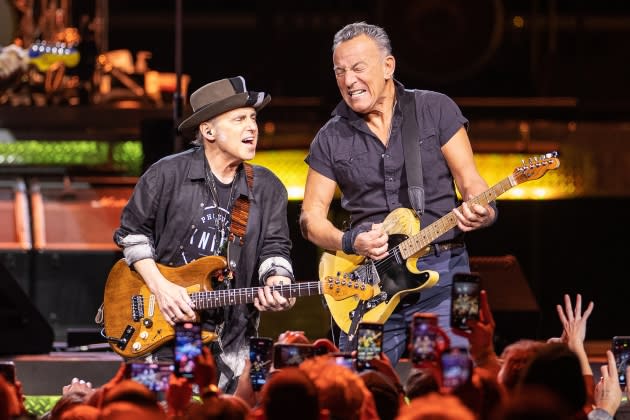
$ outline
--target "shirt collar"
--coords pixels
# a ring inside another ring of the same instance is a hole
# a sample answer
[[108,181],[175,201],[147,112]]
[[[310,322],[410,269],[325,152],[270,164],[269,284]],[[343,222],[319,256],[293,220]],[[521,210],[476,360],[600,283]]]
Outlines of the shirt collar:
[[[203,147],[199,146],[192,153],[191,165],[189,166],[188,177],[191,180],[205,180],[205,159],[206,159]],[[239,175],[237,180],[236,191],[237,195],[244,195],[253,198],[253,195],[248,190],[245,172],[243,169],[243,165],[241,164],[238,169]]]

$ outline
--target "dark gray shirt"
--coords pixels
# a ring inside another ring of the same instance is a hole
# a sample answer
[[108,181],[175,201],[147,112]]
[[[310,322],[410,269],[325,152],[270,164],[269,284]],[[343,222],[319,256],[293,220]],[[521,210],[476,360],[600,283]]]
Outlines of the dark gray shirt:
[[[336,182],[342,193],[341,206],[350,213],[353,225],[366,222],[380,222],[393,210],[400,207],[412,208],[408,198],[402,139],[402,127],[403,113],[399,100],[394,110],[391,133],[387,147],[371,132],[362,116],[354,112],[342,101],[334,110],[331,118],[319,131],[311,144],[309,154],[305,160],[312,169]],[[466,127],[468,122],[454,102],[444,94],[423,90],[412,90],[416,100],[416,115],[419,129],[418,140],[420,144],[425,194],[425,212],[420,219],[423,228],[451,211],[458,204],[453,178],[441,150],[442,146],[462,127]],[[455,228],[439,238],[439,242],[452,239],[462,232]],[[405,92],[403,85],[396,81],[397,98]]]
[[[121,215],[121,224],[114,234],[114,241],[123,249],[128,265],[144,258],[151,258],[162,264],[176,266],[182,264],[182,252],[185,242],[190,240],[190,231],[203,221],[212,198],[205,179],[205,157],[203,148],[195,148],[162,159],[153,165],[142,175]],[[249,190],[242,165],[236,182],[233,200],[243,195],[248,197],[250,205],[244,245],[240,249],[240,255],[232,287],[239,288],[262,285],[267,274],[276,267],[286,269],[290,278],[292,272],[290,256],[291,244],[286,211],[287,203],[287,191],[279,179],[269,170],[252,164],[254,172],[254,190]],[[231,367],[238,376],[241,372],[250,334],[255,336],[260,316],[253,304],[226,306],[222,317],[225,322],[220,337],[224,352],[222,356]]]

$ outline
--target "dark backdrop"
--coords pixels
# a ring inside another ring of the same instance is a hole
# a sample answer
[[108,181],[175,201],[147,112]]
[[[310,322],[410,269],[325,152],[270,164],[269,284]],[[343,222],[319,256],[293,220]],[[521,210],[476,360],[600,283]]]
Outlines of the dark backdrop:
[[[268,91],[277,96],[319,96],[332,104],[338,97],[331,68],[331,44],[334,33],[345,24],[360,20],[381,25],[389,32],[397,62],[397,75],[407,86],[438,90],[453,96],[569,96],[578,98],[584,117],[616,118],[628,110],[625,99],[630,92],[630,84],[625,82],[630,66],[626,46],[630,33],[630,3],[612,0],[559,2],[548,0],[438,0],[290,1],[286,0],[183,2],[183,70],[192,76],[191,89],[212,80],[238,74],[244,75],[252,86]],[[109,49],[149,50],[154,55],[149,63],[152,68],[162,71],[174,71],[174,1],[162,2],[139,0],[133,2],[109,1]],[[74,8],[90,8],[83,2],[75,2]],[[78,16],[87,10],[76,10],[74,14]]]

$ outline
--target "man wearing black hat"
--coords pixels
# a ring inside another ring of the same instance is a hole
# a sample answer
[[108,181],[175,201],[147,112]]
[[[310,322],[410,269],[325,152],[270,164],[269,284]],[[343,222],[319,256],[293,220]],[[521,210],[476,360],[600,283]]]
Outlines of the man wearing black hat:
[[[258,138],[257,112],[269,103],[271,97],[265,93],[248,91],[243,78],[239,76],[210,83],[196,90],[189,99],[194,113],[180,124],[179,130],[189,136],[194,136],[194,148],[164,158],[153,165],[143,174],[121,216],[121,224],[113,239],[122,249],[127,263],[139,273],[156,299],[163,316],[170,325],[195,319],[194,305],[185,288],[171,282],[161,274],[156,263],[177,267],[209,254],[227,257],[229,288],[240,288],[290,283],[293,279],[290,255],[291,244],[286,214],[287,192],[280,180],[267,168],[242,163],[254,157]],[[253,305],[233,305],[200,313],[204,329],[216,332],[218,337],[212,348],[221,374],[219,385],[228,392],[233,391],[248,354],[248,337],[256,334],[259,321],[259,311],[276,311],[289,309],[296,302],[266,288],[260,289]],[[170,356],[172,351],[164,348],[157,352],[157,357]]]

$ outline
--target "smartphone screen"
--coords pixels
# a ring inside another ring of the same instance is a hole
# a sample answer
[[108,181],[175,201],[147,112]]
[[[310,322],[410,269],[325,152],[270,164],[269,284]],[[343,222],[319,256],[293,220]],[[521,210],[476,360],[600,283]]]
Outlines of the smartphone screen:
[[266,382],[270,369],[272,361],[272,351],[273,341],[271,338],[261,337],[250,337],[250,360],[251,364],[250,373],[251,386],[254,391],[259,391]]
[[15,370],[15,366],[13,361],[1,361],[0,364],[0,375],[2,375],[7,382],[11,384],[15,384],[16,377]]
[[175,324],[174,366],[176,375],[190,379],[194,377],[195,359],[201,352],[202,343],[201,336],[201,327],[199,323],[187,322]]
[[127,364],[126,377],[142,384],[155,394],[158,401],[164,401],[165,399],[169,383],[169,377],[173,369],[173,364],[166,362],[155,363],[139,362],[130,362]]
[[351,371],[355,371],[355,361],[352,355],[352,353],[348,352],[340,352],[336,353],[332,353],[331,356],[334,357],[336,364],[345,367]]
[[454,389],[470,381],[473,366],[470,358],[465,348],[450,348],[442,353],[440,357],[442,376],[442,385],[445,389],[450,390]]
[[627,384],[626,369],[630,360],[630,336],[614,336],[612,342],[612,349],[615,359],[618,372],[619,379],[619,383],[622,388],[625,388]]
[[382,350],[383,334],[383,324],[375,323],[365,323],[363,322],[358,325],[357,334],[357,342],[356,369],[359,371],[371,368],[370,361],[375,358],[380,358]]
[[282,344],[276,343],[273,348],[274,358],[273,366],[277,369],[290,366],[299,366],[302,362],[308,358],[314,357],[315,353],[315,348],[310,344]]
[[411,325],[410,339],[411,345],[410,352],[410,356],[412,364],[417,365],[427,362],[439,362],[439,348],[438,341],[440,338],[436,328],[429,319],[419,316],[414,316]]
[[464,330],[470,330],[466,323],[468,319],[475,320],[479,319],[479,313],[480,275],[477,273],[455,273],[453,277],[452,293],[450,317],[450,324],[452,328],[456,328]]

